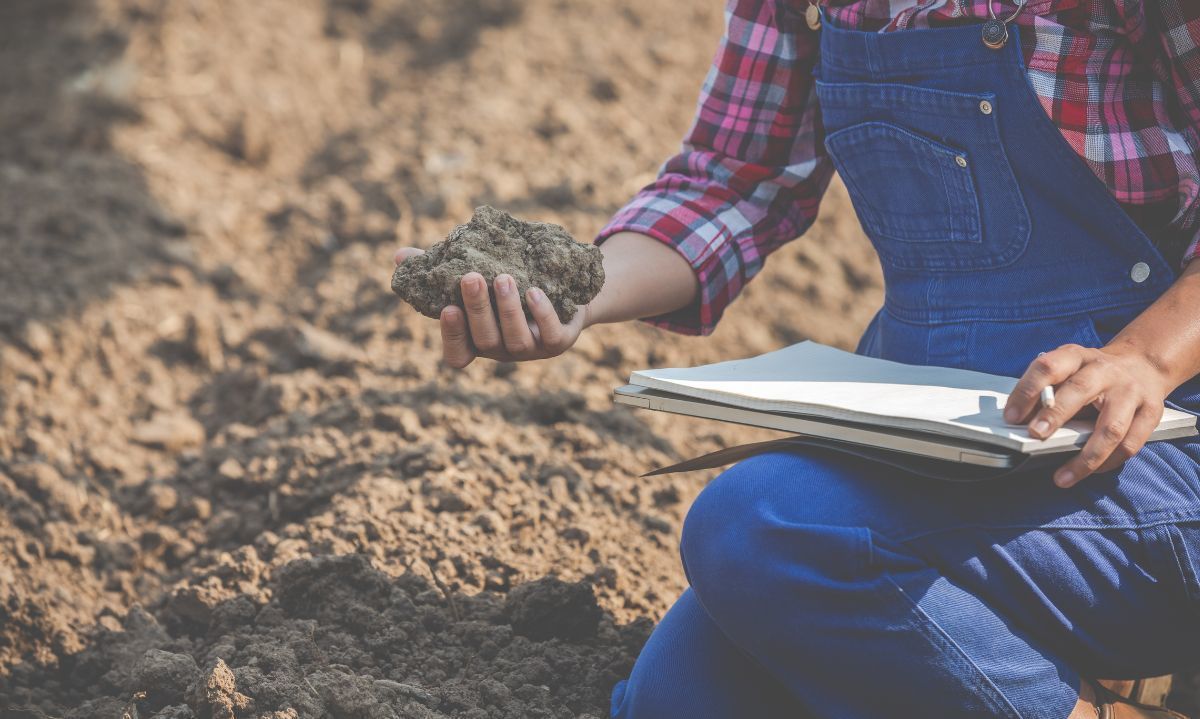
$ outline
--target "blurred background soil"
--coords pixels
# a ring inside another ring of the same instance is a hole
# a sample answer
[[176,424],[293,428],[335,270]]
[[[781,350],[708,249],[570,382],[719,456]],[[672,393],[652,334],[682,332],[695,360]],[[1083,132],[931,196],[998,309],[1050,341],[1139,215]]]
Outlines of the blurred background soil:
[[685,456],[760,437],[756,432],[613,408],[609,392],[638,367],[696,363],[757,353],[808,337],[849,348],[881,299],[877,263],[836,183],[810,236],[780,252],[709,340],[673,337],[642,326],[600,327],[560,360],[517,366],[478,362],[462,374],[440,370],[437,326],[398,301],[387,287],[396,245],[431,245],[485,202],[590,237],[678,146],[721,30],[721,3],[713,0],[74,0],[8,0],[0,4],[0,685],[0,712],[18,717],[603,717],[611,684],[625,675],[653,623],[685,585],[675,552],[681,518],[711,473],[641,480],[639,473]]

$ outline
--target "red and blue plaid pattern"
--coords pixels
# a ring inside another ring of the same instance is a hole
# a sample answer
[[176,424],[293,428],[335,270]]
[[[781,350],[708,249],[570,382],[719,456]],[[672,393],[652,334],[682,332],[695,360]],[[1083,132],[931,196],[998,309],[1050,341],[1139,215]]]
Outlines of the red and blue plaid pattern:
[[[598,243],[620,230],[643,233],[673,246],[690,261],[700,280],[701,295],[691,307],[649,321],[686,334],[710,334],[726,307],[761,268],[768,254],[805,231],[813,221],[833,170],[820,141],[822,130],[812,74],[818,51],[818,37],[802,20],[809,0],[728,0],[726,33],[704,85],[695,122],[685,138],[681,152],[665,162],[656,181],[641,191],[601,232]],[[1066,140],[1164,252],[1185,262],[1200,254],[1200,0],[1030,0],[1013,23],[1021,34],[1029,82]],[[825,0],[826,10],[839,27],[886,31],[976,23],[989,16],[986,0]],[[996,14],[1005,17],[1015,9],[1012,0],[995,1]]]

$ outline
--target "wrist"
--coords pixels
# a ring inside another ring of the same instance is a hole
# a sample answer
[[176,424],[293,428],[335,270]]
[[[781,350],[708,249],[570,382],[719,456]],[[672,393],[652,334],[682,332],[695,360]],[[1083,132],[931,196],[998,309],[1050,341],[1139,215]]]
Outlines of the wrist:
[[581,327],[581,331],[599,323],[595,316],[594,300],[583,305],[578,306],[578,312],[582,313]]
[[1177,379],[1171,371],[1169,363],[1165,362],[1158,354],[1129,341],[1120,341],[1119,339],[1100,349],[1104,353],[1121,361],[1135,364],[1135,374],[1143,384],[1159,388],[1161,396],[1165,397],[1187,378]]

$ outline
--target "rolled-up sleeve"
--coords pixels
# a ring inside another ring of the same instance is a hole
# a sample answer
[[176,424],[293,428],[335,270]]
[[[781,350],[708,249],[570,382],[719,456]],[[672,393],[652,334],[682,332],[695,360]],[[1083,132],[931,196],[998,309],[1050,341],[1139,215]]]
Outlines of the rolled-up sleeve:
[[702,90],[697,115],[680,152],[665,162],[656,180],[619,211],[597,237],[597,244],[619,232],[629,231],[647,235],[674,247],[692,266],[700,283],[700,293],[693,305],[645,321],[683,334],[711,334],[726,307],[761,268],[767,255],[811,226],[833,170],[824,150],[813,76],[818,36],[780,2],[768,0],[729,0],[726,11],[727,30]]

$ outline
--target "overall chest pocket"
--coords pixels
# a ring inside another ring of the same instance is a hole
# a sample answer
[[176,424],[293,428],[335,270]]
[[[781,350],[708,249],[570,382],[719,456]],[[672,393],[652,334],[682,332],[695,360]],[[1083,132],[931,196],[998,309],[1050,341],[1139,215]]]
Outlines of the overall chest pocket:
[[982,232],[978,200],[970,172],[970,161],[966,152],[918,135],[894,124],[879,122],[864,122],[827,135],[826,147],[854,199],[862,223],[871,234],[892,241],[924,243],[953,242],[982,243]]
[[969,271],[999,267],[1015,262],[1028,245],[1030,218],[1003,147],[996,118],[995,96],[952,92],[899,84],[844,83],[817,82],[825,131],[825,148],[848,189],[860,221],[875,246],[885,268],[912,271]]

